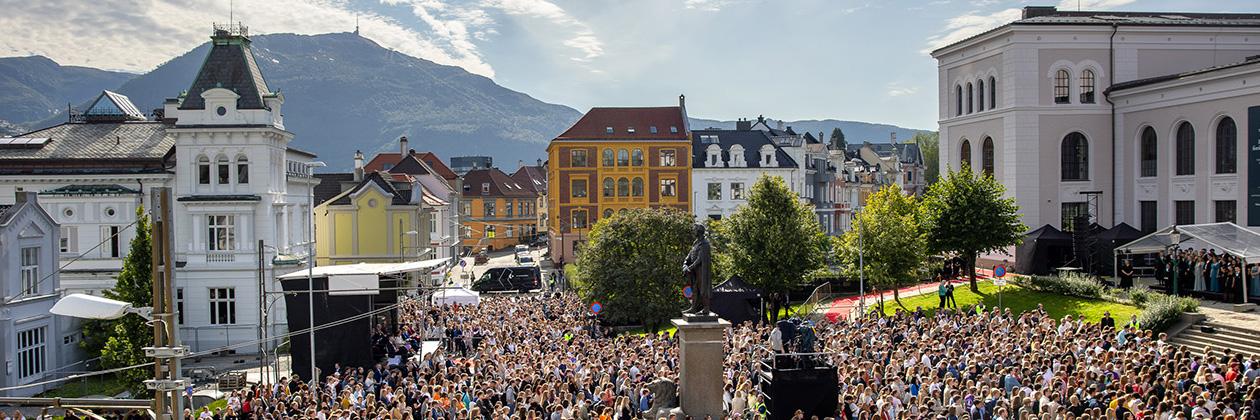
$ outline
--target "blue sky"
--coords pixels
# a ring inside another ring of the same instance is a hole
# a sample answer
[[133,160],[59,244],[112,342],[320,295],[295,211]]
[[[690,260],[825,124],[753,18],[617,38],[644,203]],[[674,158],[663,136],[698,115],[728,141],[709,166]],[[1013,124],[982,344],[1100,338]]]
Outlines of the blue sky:
[[[925,53],[933,47],[1013,20],[1024,5],[1057,5],[1074,9],[1078,0],[530,0],[227,0],[96,0],[90,3],[73,0],[42,1],[0,0],[0,26],[25,29],[0,36],[0,56],[46,55],[62,63],[136,72],[146,71],[206,40],[209,23],[226,21],[231,3],[235,18],[249,25],[254,33],[317,33],[351,31],[358,16],[363,36],[403,52],[491,77],[500,84],[549,102],[564,104],[583,111],[592,106],[641,106],[674,104],[679,93],[687,94],[689,112],[696,117],[728,119],[761,115],[786,120],[830,118],[889,123],[909,128],[936,128],[936,62]],[[1085,10],[1194,11],[1260,12],[1255,1],[1079,0]]]

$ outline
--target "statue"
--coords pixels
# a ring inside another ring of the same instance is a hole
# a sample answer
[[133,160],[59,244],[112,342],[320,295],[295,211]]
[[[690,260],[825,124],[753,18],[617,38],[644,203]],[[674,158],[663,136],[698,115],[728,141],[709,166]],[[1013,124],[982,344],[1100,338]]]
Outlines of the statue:
[[705,233],[705,227],[697,222],[694,226],[696,240],[683,263],[683,271],[692,288],[693,302],[690,308],[684,312],[685,315],[700,316],[710,316],[710,302],[712,294],[711,265],[711,247]]

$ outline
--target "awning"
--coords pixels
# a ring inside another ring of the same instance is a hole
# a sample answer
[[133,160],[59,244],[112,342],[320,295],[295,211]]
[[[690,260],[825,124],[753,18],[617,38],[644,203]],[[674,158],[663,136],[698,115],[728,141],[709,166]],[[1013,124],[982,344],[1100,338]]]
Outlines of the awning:
[[[390,275],[415,272],[426,273],[451,261],[447,258],[427,260],[398,263],[367,263],[319,266],[312,268],[309,273],[311,277],[347,276],[354,275]],[[281,280],[304,279],[308,277],[308,270],[300,270],[277,277]]]
[[1173,246],[1173,236],[1176,231],[1178,238],[1177,246],[1182,249],[1211,249],[1241,258],[1248,264],[1260,263],[1260,234],[1232,223],[1218,223],[1187,225],[1176,225],[1167,227],[1116,248],[1116,253],[1140,254],[1162,252]]

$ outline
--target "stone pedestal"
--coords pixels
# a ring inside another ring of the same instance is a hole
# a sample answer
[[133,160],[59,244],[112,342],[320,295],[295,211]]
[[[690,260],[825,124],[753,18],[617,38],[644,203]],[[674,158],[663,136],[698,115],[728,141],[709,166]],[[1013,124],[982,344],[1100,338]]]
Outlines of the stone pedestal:
[[723,371],[725,331],[732,326],[728,320],[690,317],[670,320],[676,326],[680,345],[679,353],[680,361],[679,384],[680,407],[684,413],[695,418],[703,418],[706,414],[715,419],[724,418],[722,396],[724,380]]

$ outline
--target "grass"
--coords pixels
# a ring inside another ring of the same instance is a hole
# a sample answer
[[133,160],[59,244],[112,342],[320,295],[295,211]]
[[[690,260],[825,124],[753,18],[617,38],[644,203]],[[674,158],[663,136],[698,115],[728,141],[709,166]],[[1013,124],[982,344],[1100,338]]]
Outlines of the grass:
[[203,407],[197,410],[194,414],[194,418],[197,418],[201,412],[208,411],[214,413],[220,410],[226,409],[227,405],[226,399],[218,399]]
[[69,381],[57,388],[46,391],[37,396],[42,397],[78,398],[96,395],[102,395],[108,397],[112,397],[121,393],[127,390],[127,386],[123,379],[115,375],[108,374],[87,378],[80,380]]
[[[1076,317],[1083,317],[1092,322],[1098,322],[1105,312],[1109,311],[1118,325],[1123,325],[1131,316],[1140,313],[1140,307],[1107,301],[1067,296],[1031,291],[1010,284],[1002,287],[1002,304],[1017,315],[1022,312],[1036,309],[1038,303],[1043,305],[1047,313],[1056,320],[1070,314]],[[959,307],[983,302],[986,307],[993,307],[998,305],[998,287],[989,282],[978,282],[979,292],[972,292],[966,284],[955,286],[955,299]],[[891,315],[898,309],[911,311],[920,306],[926,311],[933,312],[940,305],[938,296],[933,289],[926,294],[901,298],[902,306],[890,299],[885,300],[885,313]]]

